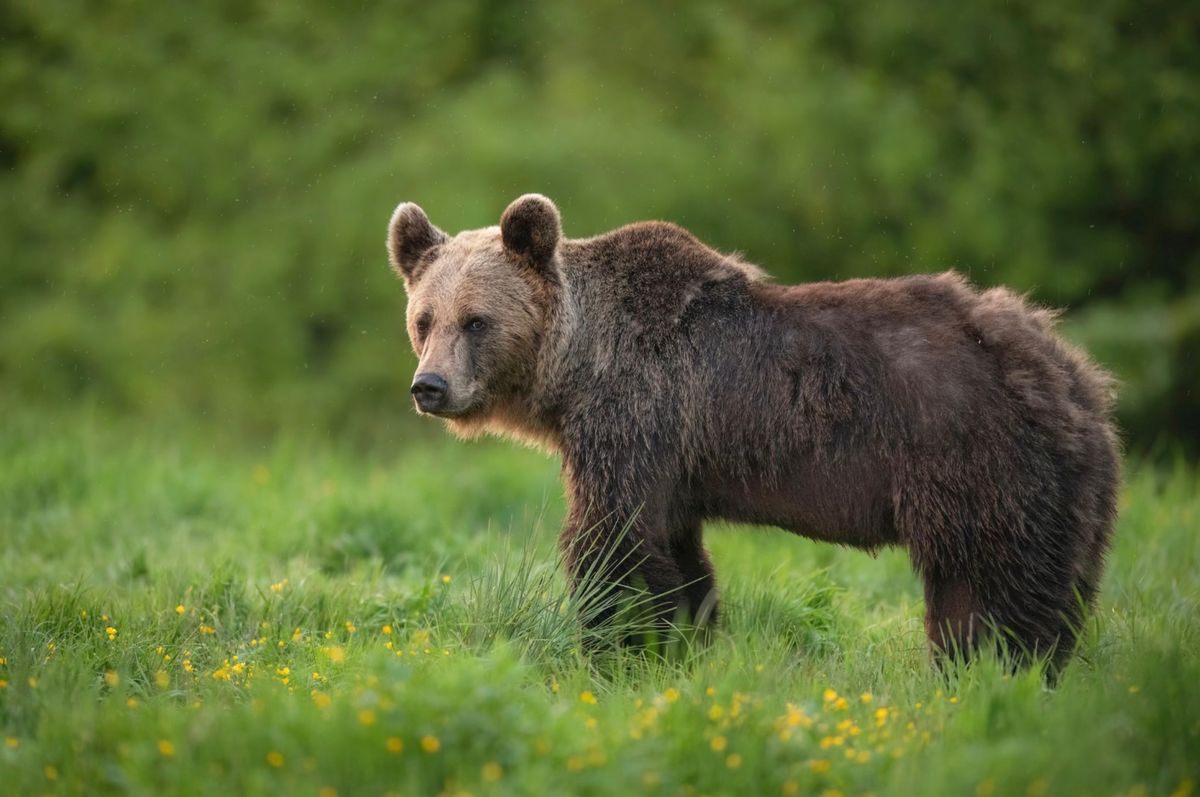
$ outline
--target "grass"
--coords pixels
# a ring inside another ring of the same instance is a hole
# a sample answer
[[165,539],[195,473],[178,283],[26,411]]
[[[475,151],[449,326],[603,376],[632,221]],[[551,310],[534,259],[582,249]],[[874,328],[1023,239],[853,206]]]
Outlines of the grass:
[[556,463],[503,443],[461,444],[420,431],[400,450],[363,453],[297,434],[261,446],[190,426],[141,428],[82,411],[66,417],[10,408],[0,432],[0,792],[19,795],[148,794],[430,795],[434,794],[891,795],[1185,795],[1200,776],[1200,480],[1191,468],[1132,468],[1102,601],[1060,686],[1048,692],[1035,672],[1009,676],[990,660],[940,677],[930,667],[922,634],[920,591],[901,551],[870,556],[769,531],[715,527],[708,536],[724,595],[723,627],[712,641],[661,661],[633,654],[585,657],[555,561],[554,537],[563,510]]

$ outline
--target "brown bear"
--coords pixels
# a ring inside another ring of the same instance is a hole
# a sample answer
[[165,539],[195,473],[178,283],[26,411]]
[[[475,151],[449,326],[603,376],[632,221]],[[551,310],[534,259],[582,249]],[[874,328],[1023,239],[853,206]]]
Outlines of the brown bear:
[[439,416],[460,436],[494,431],[559,452],[570,507],[561,544],[573,584],[599,561],[607,584],[643,587],[663,617],[684,611],[701,625],[717,616],[717,589],[701,535],[706,518],[775,526],[815,539],[864,548],[903,545],[924,584],[927,634],[935,654],[968,654],[986,639],[1002,643],[1022,661],[1045,655],[1055,667],[1069,658],[1085,611],[1095,600],[1116,515],[1120,447],[1109,415],[1115,386],[1106,373],[1054,333],[1055,315],[1000,287],[980,292],[955,273],[784,286],[771,283],[755,266],[715,251],[675,224],[645,221],[586,239],[563,238],[559,212],[549,199],[532,193],[514,200],[496,226],[447,236],[413,203],[398,206],[387,233],[390,263],[406,284],[408,332],[420,362],[411,388],[418,412]]

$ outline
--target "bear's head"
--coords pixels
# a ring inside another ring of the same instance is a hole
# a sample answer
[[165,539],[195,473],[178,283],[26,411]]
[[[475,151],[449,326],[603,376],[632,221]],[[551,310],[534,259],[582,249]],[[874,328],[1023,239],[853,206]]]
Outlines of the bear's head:
[[390,221],[387,244],[391,266],[403,279],[408,293],[407,330],[419,361],[411,390],[418,411],[448,419],[453,430],[469,436],[483,429],[490,421],[519,414],[522,400],[530,394],[537,375],[538,355],[561,284],[558,250],[562,227],[558,210],[548,198],[531,193],[517,199],[504,211],[499,225],[449,236],[432,224],[422,209],[413,203],[399,204]]

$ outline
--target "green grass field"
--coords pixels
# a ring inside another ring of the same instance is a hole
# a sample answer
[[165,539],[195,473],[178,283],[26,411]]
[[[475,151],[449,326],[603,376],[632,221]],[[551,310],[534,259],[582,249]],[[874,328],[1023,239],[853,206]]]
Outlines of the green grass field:
[[147,794],[426,795],[660,794],[665,795],[1186,795],[1200,779],[1200,482],[1193,470],[1130,467],[1117,539],[1099,609],[1058,689],[1047,691],[1036,673],[1009,676],[993,661],[941,676],[931,669],[922,635],[920,587],[898,550],[871,556],[765,530],[714,528],[708,534],[727,610],[713,642],[660,660],[635,655],[583,656],[554,553],[562,502],[556,462],[504,443],[457,443],[423,428],[407,446],[367,453],[295,435],[258,445],[219,431],[110,423],[97,414],[51,415],[9,408],[0,435],[0,793],[21,795]]

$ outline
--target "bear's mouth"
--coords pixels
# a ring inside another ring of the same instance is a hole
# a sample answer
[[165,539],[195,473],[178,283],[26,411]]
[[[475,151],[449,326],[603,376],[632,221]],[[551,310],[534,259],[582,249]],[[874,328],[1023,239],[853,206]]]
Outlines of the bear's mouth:
[[418,414],[448,420],[459,419],[469,415],[469,411],[449,408],[443,408],[435,410],[423,410],[418,407]]
[[433,407],[422,407],[419,402],[414,402],[418,414],[447,420],[466,420],[478,415],[480,408],[473,402],[456,405],[449,404]]

